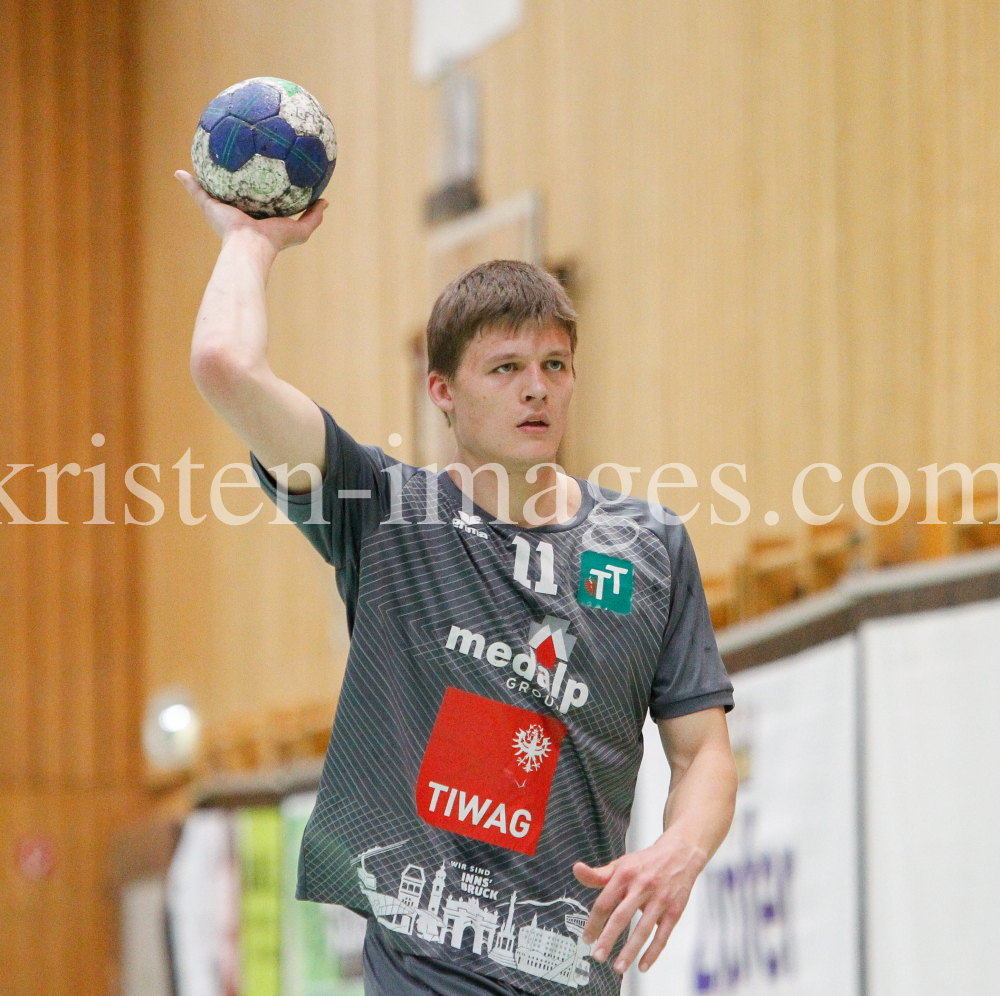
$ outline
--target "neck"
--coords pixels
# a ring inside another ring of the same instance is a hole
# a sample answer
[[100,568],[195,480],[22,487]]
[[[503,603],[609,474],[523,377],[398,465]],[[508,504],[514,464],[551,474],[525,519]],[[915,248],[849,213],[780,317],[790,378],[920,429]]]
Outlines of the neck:
[[509,467],[483,459],[459,446],[451,465],[446,469],[455,485],[477,505],[496,519],[524,526],[536,526],[562,523],[576,516],[582,502],[582,493],[577,481],[557,468],[554,460],[535,465],[534,475],[529,467]]

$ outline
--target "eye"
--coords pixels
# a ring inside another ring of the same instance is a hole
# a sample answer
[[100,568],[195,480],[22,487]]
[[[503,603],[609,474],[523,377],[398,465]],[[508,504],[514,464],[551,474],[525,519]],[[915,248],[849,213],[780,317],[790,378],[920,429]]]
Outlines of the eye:
[[495,368],[493,372],[500,373],[502,374],[512,372],[514,369],[514,363],[511,361],[504,363]]
[[554,371],[557,371],[565,369],[566,365],[564,361],[555,359],[549,359],[546,364],[547,368]]

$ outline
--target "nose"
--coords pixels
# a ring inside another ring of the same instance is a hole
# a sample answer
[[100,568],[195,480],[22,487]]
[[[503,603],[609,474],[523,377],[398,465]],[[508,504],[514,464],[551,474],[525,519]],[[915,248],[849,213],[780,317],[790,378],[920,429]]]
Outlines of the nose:
[[547,386],[539,363],[533,363],[526,367],[524,379],[521,392],[523,401],[544,400],[547,396]]

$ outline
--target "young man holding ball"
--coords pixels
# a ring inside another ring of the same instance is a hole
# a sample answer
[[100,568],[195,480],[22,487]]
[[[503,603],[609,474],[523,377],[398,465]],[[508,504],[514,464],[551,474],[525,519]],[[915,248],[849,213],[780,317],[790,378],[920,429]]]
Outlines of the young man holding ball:
[[[694,881],[729,829],[737,786],[724,713],[732,704],[732,688],[717,651],[695,557],[684,526],[665,509],[594,487],[562,473],[555,461],[574,387],[575,314],[559,283],[536,267],[508,260],[482,265],[453,280],[435,305],[428,328],[428,393],[456,433],[455,463],[440,474],[404,465],[374,447],[359,445],[308,397],[272,373],[267,361],[266,278],[278,251],[309,239],[327,206],[321,200],[299,217],[257,221],[210,198],[187,172],[177,175],[223,241],[197,320],[190,361],[201,395],[249,447],[262,485],[335,569],[352,631],[351,650],[316,807],[306,829],[299,869],[298,898],[345,905],[368,917],[364,982],[368,996],[558,994],[577,987],[602,996],[620,991],[620,977],[652,936],[639,970],[656,960],[686,903]],[[661,838],[646,851],[623,853],[647,710],[657,722],[672,773]],[[286,474],[284,490],[270,472]]]

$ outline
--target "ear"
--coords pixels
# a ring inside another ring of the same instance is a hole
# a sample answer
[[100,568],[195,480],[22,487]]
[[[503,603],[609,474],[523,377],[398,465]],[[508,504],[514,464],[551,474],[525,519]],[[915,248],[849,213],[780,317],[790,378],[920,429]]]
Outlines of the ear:
[[428,395],[434,404],[449,418],[455,407],[454,401],[449,383],[441,374],[432,370],[428,375],[427,386]]

